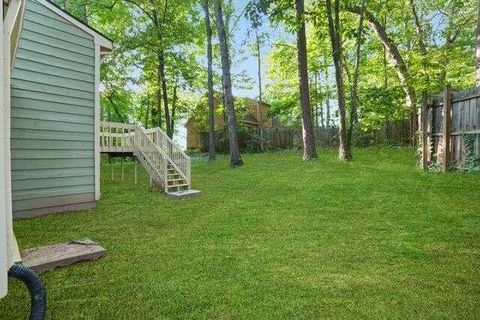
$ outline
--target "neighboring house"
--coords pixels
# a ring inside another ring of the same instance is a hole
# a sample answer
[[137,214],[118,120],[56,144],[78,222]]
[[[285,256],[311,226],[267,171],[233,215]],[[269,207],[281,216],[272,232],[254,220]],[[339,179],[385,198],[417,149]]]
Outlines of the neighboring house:
[[[237,97],[235,100],[235,105],[237,112],[238,121],[241,121],[245,127],[253,130],[261,128],[267,128],[276,127],[276,121],[269,115],[270,105],[250,98],[241,98]],[[208,124],[207,120],[208,116],[208,106],[204,103],[198,105],[195,111],[195,115],[189,118],[185,126],[187,130],[187,149],[199,149],[201,146],[201,134],[208,131]],[[222,96],[220,93],[216,93],[214,100],[215,120],[214,118],[215,131],[221,131],[225,129],[227,125],[227,119],[222,100]]]
[[99,95],[100,67],[101,56],[110,52],[113,47],[112,41],[46,0],[11,0],[3,23],[13,23],[9,41],[3,44],[9,46],[11,74],[4,79],[11,86],[6,98],[6,119],[10,135],[10,150],[11,169],[7,176],[7,185],[11,180],[11,192],[13,218],[25,218],[49,213],[93,208],[100,196],[99,165],[100,158],[99,139],[100,102]]

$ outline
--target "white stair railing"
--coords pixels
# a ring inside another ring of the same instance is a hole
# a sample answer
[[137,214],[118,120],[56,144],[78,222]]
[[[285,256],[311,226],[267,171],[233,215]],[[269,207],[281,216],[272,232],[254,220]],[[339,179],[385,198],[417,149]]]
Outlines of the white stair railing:
[[163,184],[163,187],[166,188],[167,182],[166,183],[167,178],[168,166],[169,162],[166,155],[152,140],[147,134],[143,128],[137,126],[134,139],[135,143],[136,151],[136,155],[139,160],[149,172],[159,183]]
[[132,152],[141,156],[142,164],[152,166],[152,172],[158,180],[166,185],[167,175],[167,166],[171,165],[174,170],[184,179],[189,187],[191,184],[191,160],[189,156],[159,128],[145,129],[137,125],[131,124],[101,121],[100,126],[100,148],[101,152],[126,153]]
[[[168,169],[174,169],[185,181],[191,187],[191,160],[180,147],[176,144],[159,128],[145,129],[137,125],[111,122],[101,122],[100,127],[100,144],[101,152],[114,153],[128,153],[133,152],[152,176],[166,187],[167,185],[167,179]],[[169,164],[172,168],[167,168]]]
[[166,154],[171,162],[171,164],[186,181],[190,186],[191,182],[191,159],[170,137],[158,127],[154,128],[145,130],[148,135],[152,137],[153,142],[163,150]]

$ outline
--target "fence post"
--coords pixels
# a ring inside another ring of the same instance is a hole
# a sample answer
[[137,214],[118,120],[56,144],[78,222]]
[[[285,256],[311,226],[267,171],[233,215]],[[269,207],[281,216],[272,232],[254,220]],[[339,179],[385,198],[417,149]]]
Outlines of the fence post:
[[452,98],[452,90],[450,84],[445,87],[443,98],[443,126],[442,130],[443,148],[441,168],[441,172],[447,172],[450,158],[450,149],[451,127],[451,120]]
[[423,93],[423,104],[421,114],[421,121],[422,143],[422,167],[424,170],[428,170],[428,163],[429,147],[428,140],[429,136],[428,127],[428,108],[429,106],[428,101],[428,97],[427,93]]

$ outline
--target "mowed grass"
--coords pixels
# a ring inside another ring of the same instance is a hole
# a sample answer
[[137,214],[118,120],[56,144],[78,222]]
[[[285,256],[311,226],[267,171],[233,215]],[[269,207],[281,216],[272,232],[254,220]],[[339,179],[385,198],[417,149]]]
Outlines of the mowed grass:
[[[227,157],[210,164],[202,160],[193,163],[193,186],[203,192],[202,197],[183,200],[169,199],[157,192],[147,192],[147,176],[142,172],[138,185],[134,185],[133,164],[125,165],[125,182],[120,181],[120,164],[115,165],[115,180],[111,181],[109,165],[102,167],[102,198],[96,211],[53,215],[35,219],[15,222],[15,231],[22,248],[88,237],[103,245],[109,252],[104,259],[59,269],[42,275],[48,291],[48,318],[53,319],[281,319],[356,318],[397,319],[438,318],[480,319],[480,175],[463,173],[427,174],[416,168],[412,150],[358,150],[352,163],[338,163],[335,150],[321,150],[319,160],[303,163],[299,152],[269,153],[244,156],[245,166],[234,170],[229,168]],[[28,313],[29,299],[23,286],[12,280],[9,296],[0,301],[0,319],[24,319]]]

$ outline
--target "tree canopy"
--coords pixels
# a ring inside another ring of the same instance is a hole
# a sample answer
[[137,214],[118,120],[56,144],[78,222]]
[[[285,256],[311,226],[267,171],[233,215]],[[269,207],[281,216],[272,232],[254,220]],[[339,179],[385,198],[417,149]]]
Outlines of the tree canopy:
[[[247,2],[231,0],[221,2],[224,9],[226,38],[229,43],[253,43],[248,49],[231,45],[232,61],[239,50],[250,51],[252,56],[260,56],[258,66],[265,62],[267,69],[258,71],[258,78],[266,77],[257,91],[262,94],[262,100],[272,105],[271,112],[285,125],[299,126],[302,118],[300,106],[301,96],[297,65],[297,40],[294,34],[304,21],[307,48],[309,99],[314,126],[328,126],[339,123],[338,79],[334,76],[341,71],[345,101],[345,121],[364,131],[379,128],[387,123],[408,119],[421,101],[422,94],[437,94],[447,83],[459,90],[476,85],[476,66],[475,51],[477,46],[478,0],[368,0],[306,0],[304,11],[300,18],[295,12],[295,0],[252,0]],[[109,120],[138,122],[147,127],[160,126],[172,137],[179,124],[179,119],[185,119],[197,106],[197,102],[207,91],[206,29],[203,0],[54,0],[57,4],[112,38],[115,43],[114,53],[106,59],[102,69],[102,117]],[[221,82],[220,53],[217,30],[212,26],[213,83],[215,90],[222,90]],[[341,51],[339,58],[341,70],[334,68],[334,57],[338,49],[333,50],[330,35],[328,1],[338,10],[338,23],[334,25]],[[244,76],[242,68],[235,67],[232,76],[233,88],[251,87],[253,79]],[[258,45],[267,46],[266,36],[258,31],[264,25],[278,35],[262,57]],[[236,28],[250,28],[249,35],[257,35],[256,40],[236,39]],[[211,0],[210,20],[213,26],[218,23]],[[249,24],[238,24],[239,19],[248,19]],[[359,17],[363,18],[363,28],[359,29]],[[359,109],[351,112],[352,105]]]

